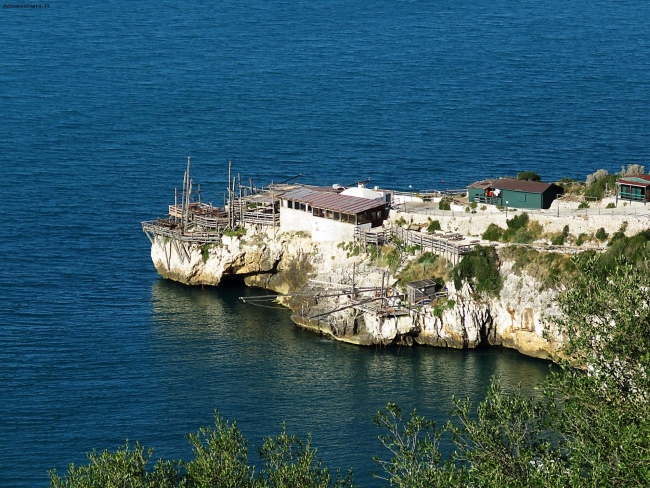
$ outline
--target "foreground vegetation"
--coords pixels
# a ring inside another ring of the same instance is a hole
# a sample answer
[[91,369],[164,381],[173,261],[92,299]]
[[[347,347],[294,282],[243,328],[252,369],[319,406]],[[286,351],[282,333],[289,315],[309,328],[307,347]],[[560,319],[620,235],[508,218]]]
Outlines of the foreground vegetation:
[[[516,391],[506,391],[495,377],[484,400],[475,405],[470,399],[456,399],[447,423],[439,426],[414,412],[404,417],[399,407],[391,403],[373,419],[381,430],[380,439],[386,449],[375,460],[386,487],[481,487],[650,486],[650,231],[627,237],[621,232],[610,237],[608,251],[599,254],[586,252],[572,258],[518,248],[509,249],[507,258],[516,262],[513,271],[539,269],[540,276],[567,289],[558,299],[562,313],[556,324],[565,340],[561,367],[540,384],[537,398],[529,398]],[[191,461],[159,460],[154,463],[153,451],[128,443],[116,451],[92,452],[87,465],[69,467],[64,476],[50,471],[51,487],[353,487],[352,473],[333,473],[320,462],[309,438],[304,441],[282,429],[279,435],[267,438],[258,450],[261,466],[253,466],[248,459],[249,448],[236,423],[229,423],[216,413],[214,426],[187,436],[194,452]],[[470,283],[476,293],[495,294],[500,288],[499,259],[493,248],[478,248],[450,272],[442,260],[426,253],[413,263],[404,279],[432,274]],[[440,450],[441,443],[454,446],[452,456],[443,457]]]

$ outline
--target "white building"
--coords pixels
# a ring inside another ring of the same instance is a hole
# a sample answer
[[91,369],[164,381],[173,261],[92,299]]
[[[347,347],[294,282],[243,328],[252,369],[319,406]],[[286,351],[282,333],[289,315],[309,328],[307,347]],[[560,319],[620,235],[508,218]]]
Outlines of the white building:
[[381,194],[365,188],[351,188],[339,193],[336,189],[328,188],[303,187],[282,194],[282,206],[280,210],[280,231],[305,231],[311,233],[313,241],[350,241],[354,239],[355,228],[367,229],[381,226],[387,215],[387,207],[385,201],[385,197]]

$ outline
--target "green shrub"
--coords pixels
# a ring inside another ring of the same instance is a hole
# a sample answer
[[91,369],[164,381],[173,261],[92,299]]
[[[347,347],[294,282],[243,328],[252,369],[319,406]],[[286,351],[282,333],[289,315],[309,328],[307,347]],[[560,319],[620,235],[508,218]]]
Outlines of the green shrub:
[[[602,200],[604,196],[606,187],[609,190],[615,188],[616,182],[619,176],[615,174],[611,175],[607,175],[605,174],[589,184],[588,183],[585,192],[585,196],[594,197],[598,200]],[[597,172],[593,174],[596,175]]]
[[437,231],[441,230],[441,226],[439,220],[435,220],[431,222],[430,222],[427,228],[427,232],[431,233]]
[[208,244],[204,244],[201,248],[202,252],[202,259],[203,263],[206,263],[208,261],[210,253],[209,254],[209,250],[210,246]]
[[447,210],[445,211],[451,210],[450,202],[449,201],[445,199],[441,199],[439,203],[439,210]]
[[401,253],[399,248],[395,247],[387,252],[385,256],[386,263],[391,270],[396,270],[399,266],[401,262]]
[[494,296],[498,295],[503,285],[499,269],[500,263],[496,252],[494,248],[490,246],[486,247],[478,245],[471,250],[451,271],[451,278],[454,282],[456,289],[460,290],[464,281],[468,282],[474,293],[479,295],[483,293]]
[[540,233],[541,227],[537,223],[537,227],[530,231],[527,229],[529,222],[529,215],[525,212],[506,221],[508,227],[501,237],[501,241],[506,242],[528,243],[534,241]]
[[[610,239],[607,250],[603,253],[594,255],[596,272],[605,277],[613,270],[622,263],[628,263],[647,271],[650,260],[650,230],[646,230],[627,238],[624,233],[620,231],[613,234]],[[579,259],[586,259],[581,256],[589,253],[581,253]]]
[[556,246],[560,246],[564,245],[565,241],[565,237],[563,233],[560,233],[551,238],[551,244]]
[[376,261],[379,255],[379,247],[375,245],[370,245],[367,247],[367,251],[370,256],[371,262],[372,262]]
[[515,261],[511,272],[516,275],[520,275],[523,272],[540,282],[543,288],[553,288],[560,284],[567,286],[571,283],[575,272],[575,266],[570,255],[560,253],[548,252],[542,252],[518,246],[511,246],[503,248],[500,252],[500,257],[502,261]]
[[517,230],[521,228],[525,228],[528,224],[529,220],[529,215],[525,212],[521,214],[506,221],[506,223],[509,229]]
[[531,171],[523,171],[525,172],[520,172],[517,176],[518,181],[519,180],[524,180],[537,182],[541,181],[541,180],[540,176],[536,173]]
[[600,242],[604,241],[608,238],[608,234],[603,227],[602,227],[598,229],[595,235],[595,236]]
[[223,235],[231,237],[240,237],[246,234],[246,229],[239,227],[237,227],[233,229],[226,229],[223,231]]
[[589,208],[589,206],[588,202],[584,201],[579,204],[578,209],[585,209]]
[[493,223],[491,223],[486,230],[482,235],[482,239],[490,241],[500,241],[505,230]]
[[582,246],[582,244],[586,241],[589,236],[588,234],[584,233],[580,233],[576,241],[576,246]]
[[616,204],[613,202],[611,202],[607,204],[606,208],[609,209],[616,208]]
[[617,231],[617,232],[613,234],[609,241],[608,246],[612,246],[615,242],[621,240],[625,241],[626,237],[624,233],[620,231]]

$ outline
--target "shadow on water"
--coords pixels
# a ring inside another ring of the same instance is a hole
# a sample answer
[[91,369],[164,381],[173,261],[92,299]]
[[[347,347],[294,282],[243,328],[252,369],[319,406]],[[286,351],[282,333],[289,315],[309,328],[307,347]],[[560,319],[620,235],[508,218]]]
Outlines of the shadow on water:
[[355,479],[363,486],[377,485],[368,473],[375,469],[371,457],[383,453],[376,437],[378,432],[372,423],[372,416],[389,401],[399,404],[406,412],[415,409],[440,423],[445,422],[452,407],[452,395],[482,399],[493,375],[500,375],[505,388],[513,389],[520,383],[525,394],[535,395],[535,386],[548,372],[549,362],[523,356],[512,350],[492,348],[465,351],[426,347],[398,348],[360,347],[339,343],[293,326],[288,310],[271,303],[263,308],[243,303],[237,297],[269,294],[264,289],[189,287],[159,279],[152,286],[154,348],[162,381],[173,387],[176,394],[171,400],[179,414],[190,407],[203,426],[210,424],[215,407],[229,420],[236,420],[253,447],[259,445],[263,436],[277,433],[283,420],[287,422],[289,430],[304,438],[310,432],[324,462],[331,467],[355,467]]

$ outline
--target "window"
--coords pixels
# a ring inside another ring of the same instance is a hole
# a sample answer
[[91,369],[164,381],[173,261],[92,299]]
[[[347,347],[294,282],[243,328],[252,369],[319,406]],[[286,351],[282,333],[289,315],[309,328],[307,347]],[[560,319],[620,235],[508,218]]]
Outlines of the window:
[[339,221],[340,219],[340,213],[338,212],[334,212],[333,215],[333,220]]
[[301,202],[299,206],[301,211],[306,211],[306,204]]
[[293,202],[291,200],[287,200],[286,203],[287,203],[287,207],[289,208],[293,208]]
[[330,210],[326,210],[326,218],[331,219],[332,219],[332,213],[334,213]]
[[319,209],[317,208],[312,208],[312,212],[313,216],[318,216],[319,214]]
[[518,201],[521,202],[525,202],[526,200],[526,193],[520,193],[518,196]]
[[341,216],[341,221],[344,222],[348,222],[349,218],[349,215],[347,214],[342,213]]

